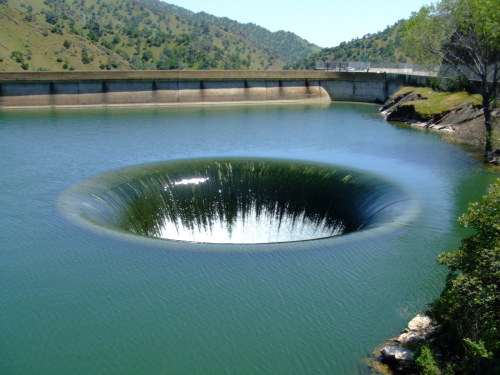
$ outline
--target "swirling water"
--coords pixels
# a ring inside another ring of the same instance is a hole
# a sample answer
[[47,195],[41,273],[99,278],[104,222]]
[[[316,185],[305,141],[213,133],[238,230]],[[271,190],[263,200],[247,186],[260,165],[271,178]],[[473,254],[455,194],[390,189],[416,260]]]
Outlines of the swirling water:
[[[203,243],[256,244],[301,241],[326,238],[362,231],[375,227],[390,226],[403,223],[414,210],[411,197],[396,185],[372,175],[331,165],[287,160],[273,160],[258,158],[203,159],[147,164],[113,171],[88,179],[65,192],[61,199],[61,208],[68,218],[78,223],[88,222],[103,228],[147,237]],[[267,250],[265,246],[254,246],[246,251]]]
[[[374,105],[332,103],[327,105],[280,105],[170,108],[122,108],[0,112],[0,208],[0,277],[1,283],[0,374],[358,374],[364,371],[363,359],[377,345],[398,332],[412,316],[439,294],[446,271],[435,263],[436,254],[456,247],[462,235],[454,221],[470,200],[478,199],[494,177],[461,147],[444,143],[435,135],[392,125],[383,121]],[[135,165],[182,159],[235,157],[302,160],[354,168],[394,182],[410,193],[415,209],[413,217],[388,230],[368,236],[349,235],[323,240],[263,245],[189,244],[160,240],[140,241],[79,227],[60,213],[58,203],[62,194],[74,185],[98,174]]]

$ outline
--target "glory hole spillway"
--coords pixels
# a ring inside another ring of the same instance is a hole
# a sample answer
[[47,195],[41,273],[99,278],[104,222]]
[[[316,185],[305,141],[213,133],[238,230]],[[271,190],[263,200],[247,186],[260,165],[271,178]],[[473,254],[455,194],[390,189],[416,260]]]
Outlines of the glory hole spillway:
[[207,159],[158,163],[133,167],[107,173],[84,182],[70,189],[63,199],[64,210],[69,214],[113,230],[162,239],[208,243],[251,244],[301,241],[332,237],[385,225],[404,222],[411,201],[399,187],[373,175],[336,166],[287,160],[245,159]]

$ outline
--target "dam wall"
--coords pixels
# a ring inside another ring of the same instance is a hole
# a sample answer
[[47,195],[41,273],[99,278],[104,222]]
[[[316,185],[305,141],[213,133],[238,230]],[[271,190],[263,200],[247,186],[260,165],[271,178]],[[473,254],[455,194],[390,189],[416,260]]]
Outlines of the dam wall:
[[105,71],[86,72],[42,72],[0,73],[0,108],[78,106],[124,105],[169,105],[256,102],[303,101],[316,100],[370,102],[382,102],[393,92],[406,83],[405,78],[395,74],[315,71]]

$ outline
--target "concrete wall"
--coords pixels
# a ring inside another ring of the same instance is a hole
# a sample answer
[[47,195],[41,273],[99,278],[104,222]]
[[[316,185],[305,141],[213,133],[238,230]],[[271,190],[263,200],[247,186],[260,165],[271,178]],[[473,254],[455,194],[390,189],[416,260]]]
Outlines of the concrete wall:
[[142,104],[173,105],[201,103],[322,100],[372,102],[381,102],[387,98],[391,92],[404,84],[406,78],[395,75],[389,79],[387,74],[313,71],[115,71],[113,72],[41,72],[19,73],[0,73],[0,108],[102,105],[138,105]]

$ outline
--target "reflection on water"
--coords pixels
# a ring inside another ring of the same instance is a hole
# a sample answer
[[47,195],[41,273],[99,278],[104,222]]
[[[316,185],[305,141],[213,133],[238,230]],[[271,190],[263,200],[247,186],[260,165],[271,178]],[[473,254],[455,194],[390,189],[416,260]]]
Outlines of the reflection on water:
[[129,168],[103,175],[82,184],[84,205],[79,204],[83,216],[99,224],[139,235],[174,240],[215,243],[263,243],[301,241],[335,236],[367,228],[390,220],[403,212],[406,199],[399,189],[388,182],[360,172],[327,165],[299,162],[252,159],[224,159],[169,162]]

